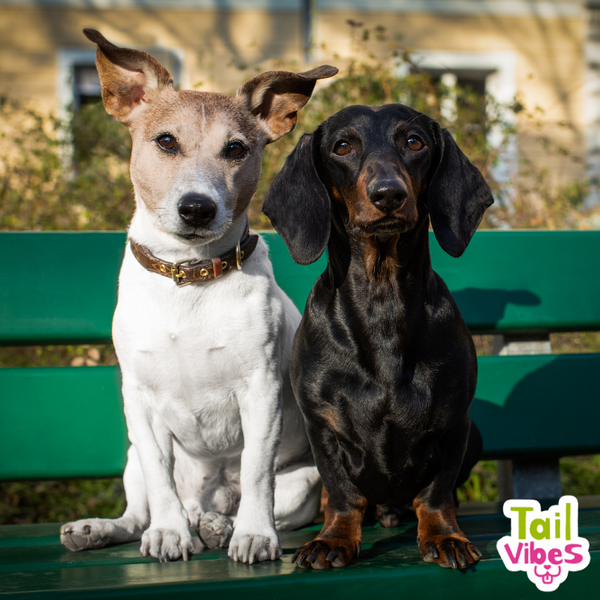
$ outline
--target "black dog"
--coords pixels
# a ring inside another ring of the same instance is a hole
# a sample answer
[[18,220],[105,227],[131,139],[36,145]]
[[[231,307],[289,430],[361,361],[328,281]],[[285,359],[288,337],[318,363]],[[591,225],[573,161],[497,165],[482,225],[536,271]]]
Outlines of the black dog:
[[293,259],[300,264],[314,263],[328,246],[328,265],[311,292],[294,344],[291,371],[293,387],[303,413],[316,462],[329,495],[324,526],[317,538],[296,552],[293,560],[300,566],[318,568],[346,566],[359,552],[362,522],[368,505],[375,505],[382,524],[395,524],[397,513],[412,502],[418,518],[418,543],[424,560],[449,568],[469,569],[482,555],[457,526],[455,487],[466,480],[482,449],[481,436],[468,416],[476,385],[477,362],[472,338],[445,283],[431,268],[428,240],[429,218],[441,247],[453,257],[461,256],[493,198],[483,176],[467,159],[448,132],[426,116],[400,104],[377,107],[355,106],[342,110],[322,124],[312,135],[304,135],[272,184],[263,209],[287,245]]

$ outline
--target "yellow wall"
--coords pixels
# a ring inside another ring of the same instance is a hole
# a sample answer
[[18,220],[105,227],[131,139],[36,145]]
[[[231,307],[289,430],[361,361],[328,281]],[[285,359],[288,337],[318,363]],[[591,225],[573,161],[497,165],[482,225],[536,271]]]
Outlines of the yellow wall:
[[[302,26],[300,14],[292,12],[241,11],[230,12],[151,9],[87,10],[43,7],[15,8],[0,7],[0,94],[23,99],[32,99],[48,108],[56,106],[56,58],[58,49],[93,49],[80,31],[85,27],[95,27],[116,44],[144,48],[157,47],[178,48],[184,52],[184,87],[191,87],[203,81],[202,90],[232,92],[257,69],[263,70],[285,66],[305,70],[302,47]],[[370,27],[384,25],[389,35],[402,34],[404,46],[416,50],[510,51],[516,53],[516,81],[518,90],[528,106],[543,107],[544,134],[583,154],[583,99],[585,23],[583,18],[555,18],[471,16],[383,13],[348,13],[333,11],[320,13],[316,22],[315,42],[326,47],[315,51],[316,62],[328,62],[341,67],[352,53],[347,19],[352,18]],[[521,118],[519,145],[542,159],[543,155],[535,141],[541,135]],[[569,174],[579,170],[560,159],[552,167]],[[570,123],[570,130],[559,126],[562,122]],[[247,65],[245,72],[238,69],[238,65]]]

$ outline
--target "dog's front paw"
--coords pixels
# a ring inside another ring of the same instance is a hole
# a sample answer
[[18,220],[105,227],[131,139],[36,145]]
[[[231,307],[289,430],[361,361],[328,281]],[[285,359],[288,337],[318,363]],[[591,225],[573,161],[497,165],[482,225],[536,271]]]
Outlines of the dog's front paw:
[[360,548],[360,542],[342,538],[324,539],[317,538],[296,551],[292,558],[292,562],[303,568],[326,569],[333,567],[343,567],[348,565],[353,558],[359,554]]
[[440,535],[432,535],[416,539],[424,561],[436,563],[442,567],[462,570],[467,570],[473,567],[480,559],[482,555],[478,548],[464,537],[453,535],[448,536]]
[[158,558],[161,563],[177,560],[182,557],[187,562],[189,555],[193,554],[195,546],[188,528],[182,529],[152,528],[147,530],[143,533],[140,550],[143,556],[151,555],[153,557]]
[[233,560],[251,564],[258,562],[269,560],[276,560],[281,556],[282,552],[277,534],[274,529],[263,531],[259,533],[252,532],[241,528],[236,528],[230,541],[228,554]]
[[86,519],[68,523],[60,527],[60,541],[66,548],[72,551],[77,551],[101,548],[109,544],[111,540],[114,527],[108,520],[100,519]]
[[232,521],[226,516],[216,512],[209,512],[201,516],[199,530],[199,534],[203,542],[211,549],[218,548],[224,548],[228,545],[233,533],[233,528]]

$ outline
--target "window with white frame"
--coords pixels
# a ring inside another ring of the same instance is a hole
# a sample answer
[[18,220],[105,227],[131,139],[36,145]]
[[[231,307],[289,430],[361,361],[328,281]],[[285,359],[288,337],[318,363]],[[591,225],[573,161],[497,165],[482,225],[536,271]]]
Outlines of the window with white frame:
[[[509,106],[513,102],[516,92],[516,55],[512,52],[479,52],[441,51],[418,51],[411,54],[414,63],[450,88],[461,87],[481,96],[489,93],[501,105]],[[498,162],[494,169],[494,177],[499,183],[509,182],[516,173],[518,161],[516,137],[512,136],[504,146],[498,156]],[[460,117],[460,108],[450,95],[442,107],[445,119],[452,120]],[[490,132],[488,139],[491,146],[498,148],[504,140],[503,132],[499,128]],[[503,115],[504,122],[511,123],[515,116],[507,109]]]

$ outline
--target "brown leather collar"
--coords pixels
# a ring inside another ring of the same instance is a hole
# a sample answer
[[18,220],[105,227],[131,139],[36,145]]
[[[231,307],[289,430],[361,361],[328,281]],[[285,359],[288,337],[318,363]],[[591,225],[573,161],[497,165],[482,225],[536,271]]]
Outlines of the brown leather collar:
[[189,260],[173,263],[160,260],[151,254],[148,249],[130,239],[129,241],[133,254],[140,264],[149,271],[171,278],[177,286],[181,287],[196,282],[208,281],[219,278],[232,269],[242,270],[242,265],[249,257],[256,247],[259,238],[258,234],[252,234],[248,231],[244,240],[238,243],[237,247],[222,257],[193,262]]

